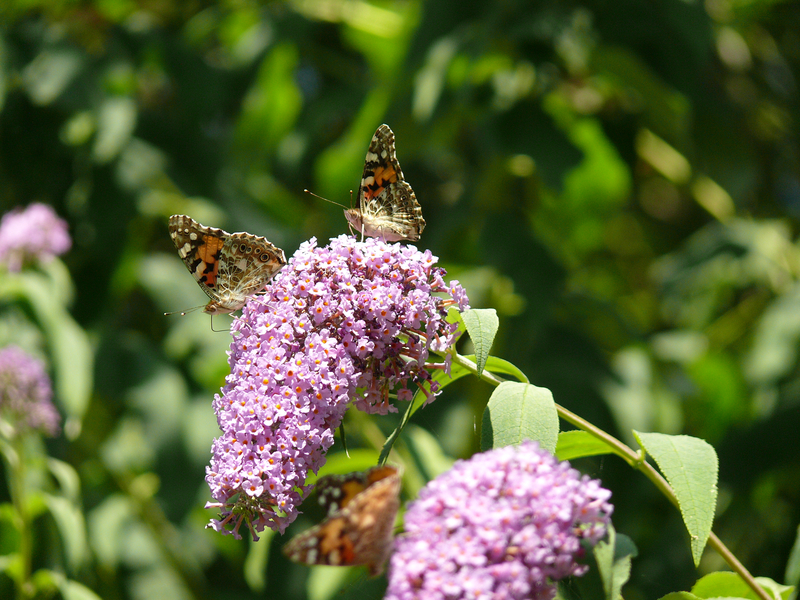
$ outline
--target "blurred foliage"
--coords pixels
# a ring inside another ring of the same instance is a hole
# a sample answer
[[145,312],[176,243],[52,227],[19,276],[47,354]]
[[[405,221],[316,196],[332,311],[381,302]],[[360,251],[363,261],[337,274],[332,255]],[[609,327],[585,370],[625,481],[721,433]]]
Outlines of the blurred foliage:
[[[347,230],[341,209],[302,193],[304,187],[343,204],[359,181],[367,144],[377,125],[387,121],[396,133],[399,159],[423,207],[428,226],[422,240],[466,286],[474,307],[496,307],[501,323],[492,353],[512,361],[537,385],[551,389],[557,402],[630,442],[632,429],[699,436],[716,447],[720,460],[720,499],[714,529],[753,573],[781,581],[800,518],[800,363],[800,254],[797,237],[800,191],[798,74],[800,70],[800,4],[773,0],[523,2],[313,1],[4,0],[0,13],[0,211],[37,201],[50,203],[70,222],[75,247],[64,259],[74,281],[73,320],[3,296],[0,344],[23,336],[49,350],[62,413],[76,420],[48,450],[79,473],[93,567],[44,545],[53,533],[38,537],[37,566],[64,572],[105,599],[290,598],[331,596],[346,577],[344,596],[378,597],[382,583],[337,572],[287,565],[268,538],[255,545],[206,531],[204,468],[216,426],[209,402],[226,375],[227,335],[213,332],[203,315],[162,316],[206,301],[175,254],[165,226],[168,214],[184,212],[209,225],[264,235],[289,254],[311,235],[323,240]],[[638,474],[609,457],[576,463],[614,491],[616,530],[633,538],[639,549],[624,597],[634,600],[691,588],[700,574],[721,568],[721,559],[708,549],[697,573],[678,514]],[[402,443],[417,462],[407,478],[417,484],[479,448],[479,417],[492,390],[463,379],[415,418]],[[346,428],[351,447],[375,448],[397,420],[351,415]],[[62,369],[70,334],[80,352],[94,352],[93,374]],[[33,311],[42,333],[21,333],[13,324]],[[93,382],[90,405],[79,406],[86,385]],[[0,575],[0,596],[7,597],[11,584]]]

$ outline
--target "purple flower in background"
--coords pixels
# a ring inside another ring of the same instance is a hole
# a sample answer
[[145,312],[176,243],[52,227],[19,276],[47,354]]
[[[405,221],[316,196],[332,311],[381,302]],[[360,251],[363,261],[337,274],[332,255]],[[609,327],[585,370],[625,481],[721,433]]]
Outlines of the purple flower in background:
[[[399,244],[388,244],[372,238],[360,243],[350,236],[339,236],[326,247],[317,247],[315,239],[303,244],[267,288],[266,294],[250,300],[232,329],[237,332],[229,353],[230,375],[213,405],[223,434],[213,442],[211,463],[205,475],[215,501],[206,507],[221,509],[220,519],[211,520],[211,528],[240,537],[239,528],[246,523],[254,537],[267,526],[281,532],[297,517],[297,508],[311,487],[304,485],[309,469],[318,472],[350,401],[366,412],[383,414],[397,409],[389,402],[391,392],[405,400],[412,398],[409,382],[419,384],[431,378],[425,368],[447,368],[450,362],[428,365],[429,350],[443,350],[455,341],[456,325],[445,321],[448,307],[467,308],[467,299],[458,283],[444,284],[444,272],[430,252]],[[433,385],[426,395],[430,401],[437,391]]]
[[46,262],[68,250],[72,246],[66,222],[60,218],[50,206],[35,202],[24,209],[16,209],[4,214],[0,223],[0,264],[5,264],[9,271],[19,271],[24,263],[36,261]]
[[42,362],[15,346],[0,348],[0,419],[5,420],[18,430],[23,429],[37,430],[53,436],[58,432],[60,417],[51,400],[53,395],[51,383]]
[[386,600],[465,599],[549,599],[555,596],[557,580],[573,575],[582,575],[588,567],[575,562],[582,554],[581,542],[596,543],[605,535],[613,508],[608,502],[611,493],[594,480],[582,476],[566,462],[560,462],[533,442],[525,442],[516,447],[510,446],[475,455],[471,459],[457,462],[452,469],[429,483],[405,512],[405,534],[397,538],[391,563]]

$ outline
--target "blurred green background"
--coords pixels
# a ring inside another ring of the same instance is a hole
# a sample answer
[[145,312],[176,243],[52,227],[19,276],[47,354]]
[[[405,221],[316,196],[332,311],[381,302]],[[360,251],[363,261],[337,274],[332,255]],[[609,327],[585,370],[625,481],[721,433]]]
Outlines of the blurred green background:
[[[0,7],[0,212],[36,201],[52,204],[69,223],[74,247],[63,259],[75,284],[63,283],[79,328],[33,321],[25,304],[5,301],[0,308],[0,346],[12,342],[45,348],[50,356],[66,433],[47,444],[50,453],[77,468],[89,538],[66,539],[46,516],[37,521],[36,567],[60,569],[107,599],[323,598],[338,586],[282,559],[278,543],[239,541],[202,529],[212,514],[201,507],[210,498],[203,477],[216,427],[210,401],[226,375],[228,335],[212,332],[206,315],[163,316],[207,301],[175,253],[165,225],[170,213],[187,213],[204,224],[266,236],[289,255],[311,235],[323,241],[348,230],[341,209],[303,193],[304,188],[347,205],[359,182],[367,146],[376,126],[386,121],[396,133],[398,157],[428,222],[421,240],[467,288],[473,307],[496,307],[502,322],[493,353],[514,362],[565,406],[632,444],[631,429],[695,435],[712,443],[720,454],[720,497],[715,530],[752,572],[785,582],[784,568],[800,522],[800,368],[799,139],[800,3],[769,0],[525,2],[298,0],[292,2],[125,0],[5,0]],[[640,549],[624,597],[637,600],[689,588],[697,577],[680,516],[645,480],[614,458],[576,463],[614,491],[616,530],[631,536]],[[417,456],[419,484],[450,459],[469,456],[478,449],[479,418],[492,388],[462,379],[416,417],[405,444]],[[347,438],[352,448],[373,448],[397,420],[350,415]],[[381,583],[356,572],[336,597],[379,597]],[[724,568],[719,556],[707,551],[699,573]],[[78,338],[87,340],[93,354],[68,351]],[[0,575],[0,597],[12,588]]]

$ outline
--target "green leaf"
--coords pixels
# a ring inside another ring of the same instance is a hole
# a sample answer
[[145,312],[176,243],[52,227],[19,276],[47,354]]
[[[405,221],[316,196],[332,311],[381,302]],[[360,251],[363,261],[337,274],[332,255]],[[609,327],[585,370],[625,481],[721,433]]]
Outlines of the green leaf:
[[51,473],[57,480],[61,489],[61,495],[76,504],[80,504],[80,478],[77,472],[70,464],[53,458],[49,458],[47,464]]
[[[741,598],[751,600],[759,600],[757,595],[738,574],[726,571],[710,573],[697,581],[691,591],[696,597],[704,599],[713,598]],[[786,600],[790,597],[793,588],[779,584],[770,578],[762,577],[756,577],[758,584],[774,597]]]
[[41,105],[50,104],[58,98],[81,71],[86,63],[86,55],[74,49],[69,48],[57,49],[45,49],[29,63],[25,67],[22,71],[21,81],[34,104]]
[[112,494],[105,497],[101,503],[88,514],[91,546],[100,566],[109,571],[114,571],[122,562],[125,549],[129,539],[131,524],[135,519],[135,509],[129,498],[121,494]]
[[609,454],[616,454],[624,456],[613,447],[602,440],[584,431],[574,430],[572,431],[563,431],[559,433],[555,454],[559,460],[569,460],[582,457]]
[[56,372],[55,389],[71,419],[65,424],[65,433],[72,439],[80,433],[80,421],[87,410],[93,385],[94,357],[92,347],[87,335],[65,310],[51,316],[49,329],[52,357]]
[[330,600],[341,594],[348,580],[353,577],[352,571],[355,570],[351,567],[331,566],[311,566],[306,585],[308,598],[312,600]]
[[[19,580],[23,571],[23,563],[21,555],[17,552],[1,555],[0,556],[0,573],[3,573],[13,580]],[[7,535],[5,531],[3,535]],[[14,542],[18,542],[18,540],[14,540]]]
[[641,433],[634,430],[634,435],[639,443],[654,459],[664,476],[675,491],[683,519],[690,536],[692,554],[695,565],[698,565],[712,526],[717,496],[718,458],[714,448],[703,440],[689,436],[673,436],[656,433]]
[[100,596],[99,596],[89,588],[76,581],[70,580],[66,580],[60,587],[64,600],[102,600]]
[[263,592],[266,588],[267,583],[266,578],[268,565],[269,551],[275,532],[269,529],[266,529],[259,534],[259,542],[249,543],[249,550],[243,566],[243,574],[249,588],[256,592]]
[[474,346],[477,359],[478,374],[482,373],[485,366],[495,336],[499,326],[499,321],[495,309],[470,309],[463,312],[461,316],[469,334]]
[[[527,376],[517,367],[511,363],[503,359],[493,356],[489,356],[486,362],[485,370],[495,374],[509,375],[515,377],[519,382],[529,383]],[[465,357],[474,360],[474,356]]]
[[316,475],[310,472],[306,480],[306,484],[314,484],[318,479],[327,475],[340,475],[349,473],[355,471],[364,471],[376,465],[376,453],[373,449],[359,448],[353,448],[347,455],[342,451],[333,453],[329,453],[325,464]]
[[784,578],[787,584],[796,587],[800,581],[800,527],[798,527],[794,543],[793,545],[788,559]]
[[534,386],[530,384],[511,382],[504,382],[495,389],[483,414],[481,446],[482,450],[518,444],[527,439],[539,441],[541,447],[551,452],[555,451],[558,435],[559,422],[552,394],[548,389]]
[[296,82],[296,73],[299,61],[298,50],[293,44],[279,43],[271,48],[260,65],[255,81],[245,98],[237,127],[237,139],[253,148],[257,148],[256,143],[262,147],[273,148],[293,129],[302,107],[303,95]]
[[127,145],[130,141],[134,132],[138,115],[138,109],[135,99],[119,96],[107,97],[101,102],[96,114],[97,128],[92,150],[92,156],[95,162],[102,164],[108,163],[118,155]]
[[454,459],[447,455],[441,445],[441,440],[422,427],[411,425],[408,429],[408,434],[406,438],[406,445],[409,451],[414,457],[424,475],[432,479],[453,467]]
[[37,588],[41,589],[51,583],[55,585],[61,593],[64,600],[102,600],[97,594],[87,587],[76,581],[67,578],[62,574],[55,571],[42,569],[37,571],[34,577],[37,584]]
[[39,273],[29,272],[18,275],[4,277],[0,285],[0,297],[25,301],[29,304],[48,342],[55,373],[54,384],[55,392],[61,406],[67,411],[68,419],[64,427],[67,436],[74,439],[80,432],[80,421],[88,406],[93,385],[93,352],[87,335],[74,320],[64,307],[64,293],[59,291],[51,280]]
[[660,598],[659,600],[701,600],[696,596],[688,592],[674,592]]
[[394,444],[409,421],[411,416],[416,410],[415,406],[418,396],[422,392],[418,392],[411,400],[400,422],[393,432],[388,436],[381,450],[377,464],[384,465]]
[[[794,595],[795,587],[793,586],[783,585],[767,577],[755,577],[756,582],[766,591],[774,596],[783,600],[788,600],[797,597]],[[757,598],[754,592],[748,590],[748,595],[752,595],[753,598]]]
[[43,498],[58,528],[63,544],[67,561],[70,571],[75,572],[85,565],[89,557],[85,522],[80,507],[66,498],[45,494]]
[[616,600],[621,597],[622,586],[629,580],[632,559],[639,553],[629,537],[622,535],[617,535],[612,525],[609,525],[608,534],[608,541],[599,541],[593,550],[603,584],[606,600]]

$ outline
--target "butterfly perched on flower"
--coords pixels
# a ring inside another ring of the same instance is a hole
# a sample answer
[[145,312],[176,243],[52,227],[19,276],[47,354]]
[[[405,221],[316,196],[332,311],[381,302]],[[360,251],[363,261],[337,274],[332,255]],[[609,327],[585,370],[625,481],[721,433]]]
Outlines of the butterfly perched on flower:
[[401,481],[400,473],[396,467],[387,465],[372,468],[365,472],[325,476],[318,481],[317,486],[319,500],[327,514],[324,521],[293,538],[282,550],[292,560],[303,564],[341,566],[366,565],[372,577],[380,574],[391,551],[394,521],[400,504],[399,497]]
[[250,296],[261,290],[265,285],[286,263],[284,252],[269,242],[266,238],[243,232],[230,234],[221,229],[204,226],[186,215],[172,215],[169,220],[169,232],[181,258],[201,288],[211,299],[204,308],[204,312],[212,315],[230,313],[241,308]]
[[358,193],[356,208],[345,209],[345,216],[350,225],[363,236],[375,237],[387,242],[404,240],[417,241],[426,224],[422,216],[421,208],[411,187],[405,180],[396,155],[394,134],[387,124],[382,124],[377,129],[371,141],[366,157],[364,169]]

